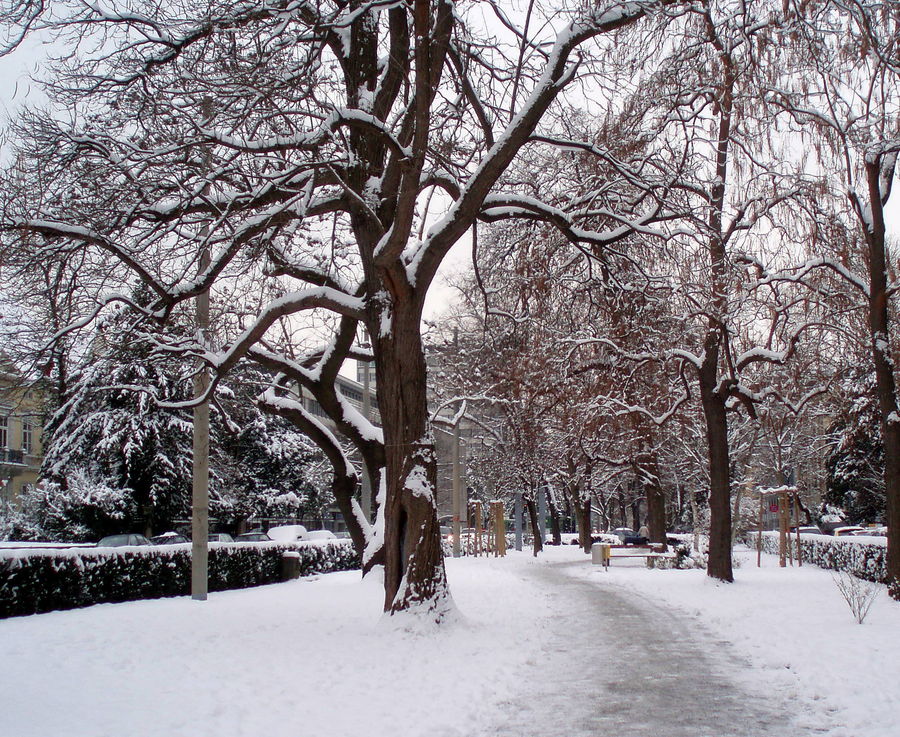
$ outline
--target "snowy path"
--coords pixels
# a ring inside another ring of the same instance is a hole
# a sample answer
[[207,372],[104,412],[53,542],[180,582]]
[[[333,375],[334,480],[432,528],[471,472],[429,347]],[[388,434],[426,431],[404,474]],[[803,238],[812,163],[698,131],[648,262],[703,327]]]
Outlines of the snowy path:
[[771,694],[749,694],[737,685],[733,678],[745,664],[709,652],[722,645],[731,658],[735,658],[728,646],[687,627],[689,621],[632,592],[624,594],[566,574],[568,569],[584,569],[585,560],[532,566],[529,573],[558,603],[553,623],[526,692],[512,704],[503,724],[489,728],[483,737],[521,737],[530,733],[547,737],[585,737],[599,735],[635,735],[641,737],[753,737],[809,734],[785,722],[784,715],[792,713]]

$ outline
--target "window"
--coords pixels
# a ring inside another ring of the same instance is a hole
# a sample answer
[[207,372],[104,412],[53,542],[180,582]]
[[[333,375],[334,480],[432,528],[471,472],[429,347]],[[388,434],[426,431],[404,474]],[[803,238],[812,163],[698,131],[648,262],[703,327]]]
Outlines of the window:
[[33,425],[31,420],[27,419],[23,419],[22,424],[22,449],[27,454],[33,454],[33,450],[34,446],[33,441]]
[[7,448],[9,444],[9,417],[0,411],[0,448]]

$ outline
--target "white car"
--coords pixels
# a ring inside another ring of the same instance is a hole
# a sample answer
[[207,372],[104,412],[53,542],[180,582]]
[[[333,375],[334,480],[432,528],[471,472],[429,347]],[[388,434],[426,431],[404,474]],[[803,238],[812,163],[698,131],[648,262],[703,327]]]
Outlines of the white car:
[[328,540],[337,539],[336,533],[325,529],[308,531],[304,540]]
[[269,538],[278,542],[286,543],[290,543],[308,539],[308,532],[304,525],[285,525],[273,527],[268,530],[268,534]]

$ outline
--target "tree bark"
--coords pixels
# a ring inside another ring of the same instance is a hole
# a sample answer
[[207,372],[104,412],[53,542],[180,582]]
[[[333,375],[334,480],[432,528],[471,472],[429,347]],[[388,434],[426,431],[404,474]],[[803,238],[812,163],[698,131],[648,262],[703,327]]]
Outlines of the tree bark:
[[707,15],[708,38],[718,52],[724,78],[718,89],[718,107],[719,115],[715,157],[715,178],[710,190],[710,200],[708,221],[711,295],[707,332],[705,337],[703,358],[699,371],[700,393],[707,433],[710,480],[710,533],[707,575],[726,582],[733,582],[731,538],[730,471],[725,389],[719,386],[719,359],[723,341],[727,341],[727,329],[724,322],[728,309],[727,259],[726,242],[723,232],[723,218],[734,101],[735,69],[731,58],[718,38],[711,18]]
[[884,480],[886,504],[887,542],[887,582],[892,585],[890,590],[895,598],[900,598],[900,421],[890,339],[886,237],[883,203],[887,198],[882,196],[880,182],[880,160],[866,161],[866,170],[871,217],[871,222],[867,224],[863,213],[858,209],[868,250],[870,290],[868,306],[872,356],[874,365],[884,451]]
[[648,526],[650,534],[650,541],[659,544],[665,544],[666,540],[666,511],[665,496],[663,491],[658,482],[650,482],[645,485],[645,491],[647,502],[647,506]]
[[618,507],[620,518],[620,527],[627,527],[627,507],[624,494],[620,489],[617,494]]
[[707,431],[710,484],[709,502],[710,510],[710,530],[707,575],[729,583],[733,581],[731,534],[730,476],[728,432],[725,402],[715,387],[716,371],[714,365],[712,370],[701,374],[700,391]]
[[[436,621],[441,621],[452,606],[447,586],[435,498],[437,473],[435,449],[427,410],[425,376],[426,368],[419,327],[421,313],[420,300],[394,295],[391,305],[381,305],[381,312],[369,327],[376,355],[377,391],[384,433],[387,489],[384,547],[385,573],[384,611],[394,613],[408,609],[424,609]],[[392,321],[392,331],[381,331],[382,320]]]
[[549,511],[551,520],[551,532],[553,545],[557,546],[561,544],[561,532],[559,511],[555,501],[552,497],[549,486],[545,486],[543,492],[546,496]]
[[533,534],[533,554],[536,558],[538,554],[543,548],[542,532],[540,524],[539,526],[536,504],[533,499],[526,499],[526,507],[529,517]]
[[585,553],[590,553],[592,541],[591,534],[591,503],[589,498],[580,501],[575,505],[579,536],[579,541],[582,548]]

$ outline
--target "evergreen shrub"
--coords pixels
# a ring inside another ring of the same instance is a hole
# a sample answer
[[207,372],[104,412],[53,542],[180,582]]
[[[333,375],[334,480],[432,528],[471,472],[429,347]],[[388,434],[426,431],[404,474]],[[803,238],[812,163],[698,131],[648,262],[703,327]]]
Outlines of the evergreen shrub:
[[[88,606],[93,604],[186,595],[190,594],[191,552],[189,545],[122,550],[82,548],[62,549],[0,549],[0,618]],[[276,583],[282,580],[282,555],[289,550],[299,553],[301,576],[360,568],[360,561],[350,541],[330,541],[324,544],[300,543],[248,543],[211,545],[209,551],[209,591],[218,591]]]

